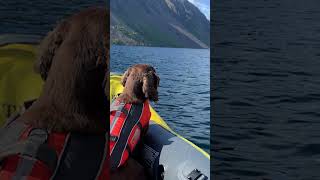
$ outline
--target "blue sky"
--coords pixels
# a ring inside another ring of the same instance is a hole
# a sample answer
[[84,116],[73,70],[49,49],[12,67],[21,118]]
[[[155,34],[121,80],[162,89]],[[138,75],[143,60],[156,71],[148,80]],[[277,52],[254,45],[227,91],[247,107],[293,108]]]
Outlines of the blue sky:
[[206,16],[209,21],[210,19],[210,0],[187,0],[199,8],[202,13]]

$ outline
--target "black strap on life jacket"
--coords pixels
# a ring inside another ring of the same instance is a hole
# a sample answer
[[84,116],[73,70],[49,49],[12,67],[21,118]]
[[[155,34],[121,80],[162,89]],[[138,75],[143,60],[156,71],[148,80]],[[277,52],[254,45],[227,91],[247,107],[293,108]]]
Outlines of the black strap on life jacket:
[[[125,122],[120,133],[119,137],[116,138],[116,142],[112,152],[111,151],[110,166],[111,170],[115,170],[119,165],[121,161],[121,157],[122,157],[124,150],[126,150],[127,149],[130,154],[130,148],[128,148],[127,144],[129,143],[127,142],[130,134],[134,126],[140,123],[140,119],[142,115],[144,106],[144,104],[140,103],[138,104],[133,104],[132,103],[131,108],[126,117]],[[117,119],[117,115],[115,117],[112,124],[116,124]],[[114,125],[112,126],[111,124],[110,131],[114,130],[113,129]],[[116,114],[121,111],[117,110]]]
[[37,160],[43,162],[53,173],[50,180],[67,179],[95,179],[100,168],[105,155],[105,147],[108,141],[104,135],[93,135],[74,133],[70,133],[66,135],[66,139],[64,142],[63,149],[58,158],[55,150],[46,143],[48,138],[49,132],[44,129],[31,129],[26,139],[22,141],[18,141],[27,128],[29,127],[22,122],[15,121],[21,114],[16,114],[7,120],[6,126],[0,129],[0,168],[2,160],[11,155],[21,154],[20,155],[22,159],[19,163],[13,179],[22,179],[28,175],[32,170],[32,168]]
[[102,163],[104,159],[105,152],[105,143],[107,142],[103,134],[99,135],[94,135],[75,133],[71,133],[69,138],[68,143],[61,158],[61,161],[57,167],[57,171],[54,178],[55,180],[66,179],[90,179],[94,180],[99,172],[101,168]]
[[[98,173],[96,175],[95,180],[99,180],[101,178],[107,178],[109,177],[105,177],[103,176],[108,176],[107,173],[109,173],[108,164],[109,162],[108,163],[109,157],[108,159],[109,155],[109,140],[108,142],[109,137],[109,133],[108,131],[105,135],[105,141],[103,154],[102,159],[100,163]],[[107,170],[108,172],[106,173],[102,172],[104,171]]]

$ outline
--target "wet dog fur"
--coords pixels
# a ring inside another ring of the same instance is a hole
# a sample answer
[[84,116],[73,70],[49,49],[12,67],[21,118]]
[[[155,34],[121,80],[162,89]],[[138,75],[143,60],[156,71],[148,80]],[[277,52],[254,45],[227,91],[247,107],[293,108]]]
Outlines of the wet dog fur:
[[40,45],[39,50],[39,57],[35,64],[35,71],[39,73],[45,82],[41,95],[23,115],[18,119],[37,128],[46,128],[52,131],[61,132],[106,133],[108,126],[104,118],[108,117],[109,97],[109,11],[104,8],[90,8],[74,15],[62,21],[55,27],[53,31],[49,32]]
[[[155,70],[152,66],[145,64],[136,64],[138,65],[131,66],[124,74],[122,78],[121,82],[124,87],[123,93],[117,98],[120,101],[126,103],[143,103],[147,100],[154,101],[158,101],[158,90],[160,79]],[[111,179],[126,179],[130,180],[141,179],[141,180],[148,179],[148,175],[140,164],[131,157],[129,157],[127,163],[122,167],[111,173]]]
[[122,79],[121,82],[124,87],[124,91],[123,92],[119,97],[119,98],[122,102],[129,103],[142,103],[148,100],[156,102],[158,101],[158,88],[160,80],[159,76],[156,73],[155,69],[151,66],[147,64],[138,64],[128,68],[124,74]]

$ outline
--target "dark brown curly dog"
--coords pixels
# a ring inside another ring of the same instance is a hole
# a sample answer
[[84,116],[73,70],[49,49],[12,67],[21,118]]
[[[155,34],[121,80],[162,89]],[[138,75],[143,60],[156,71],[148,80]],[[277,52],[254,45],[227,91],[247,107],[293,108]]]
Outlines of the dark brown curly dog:
[[[124,87],[124,92],[116,99],[125,103],[143,103],[147,100],[154,101],[158,101],[158,90],[160,79],[155,70],[152,66],[145,64],[138,64],[131,67],[125,72],[121,82]],[[131,180],[140,179],[140,180],[149,179],[143,167],[137,162],[133,158],[129,158],[127,162],[124,167],[121,167],[115,171],[111,173],[111,179],[127,180]]]
[[40,45],[39,57],[35,65],[35,69],[41,76],[45,82],[42,93],[38,99],[32,105],[19,119],[24,121],[34,127],[45,128],[57,132],[84,132],[97,133],[106,132],[108,125],[105,120],[108,116],[109,98],[109,10],[101,8],[90,8],[72,16],[61,22],[53,31],[49,33]]
[[155,70],[152,66],[145,64],[138,64],[131,67],[125,72],[121,82],[124,87],[124,91],[123,92],[119,97],[123,102],[128,103],[142,103],[146,100],[149,99],[149,100],[157,102],[158,100],[158,91],[157,89],[159,85],[160,79]]

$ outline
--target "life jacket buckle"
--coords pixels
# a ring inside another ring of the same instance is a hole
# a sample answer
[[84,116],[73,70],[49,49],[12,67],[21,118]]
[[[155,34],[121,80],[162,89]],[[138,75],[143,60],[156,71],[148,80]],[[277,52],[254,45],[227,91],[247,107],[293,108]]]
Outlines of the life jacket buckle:
[[115,142],[118,140],[118,136],[110,136],[110,141]]

